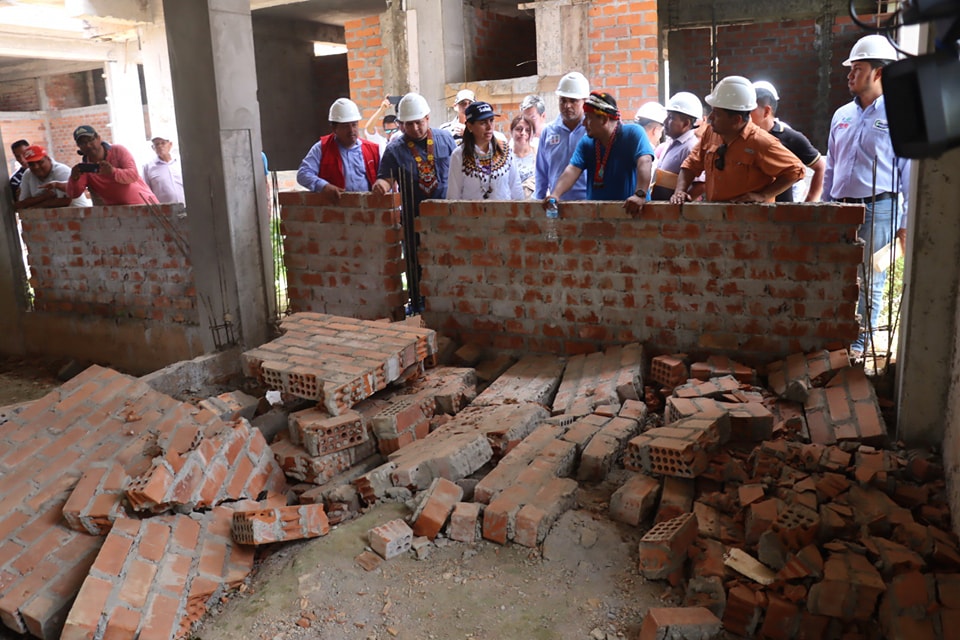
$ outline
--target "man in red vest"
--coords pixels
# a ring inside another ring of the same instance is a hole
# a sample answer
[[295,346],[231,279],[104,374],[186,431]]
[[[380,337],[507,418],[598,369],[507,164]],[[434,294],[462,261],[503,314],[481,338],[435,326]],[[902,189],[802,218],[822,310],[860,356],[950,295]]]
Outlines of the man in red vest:
[[355,192],[370,191],[378,172],[381,153],[377,144],[359,138],[359,122],[361,118],[357,104],[346,98],[338,98],[329,110],[329,119],[333,133],[323,136],[312,147],[301,163],[297,176],[297,183],[311,191],[329,193],[336,201],[344,191]]

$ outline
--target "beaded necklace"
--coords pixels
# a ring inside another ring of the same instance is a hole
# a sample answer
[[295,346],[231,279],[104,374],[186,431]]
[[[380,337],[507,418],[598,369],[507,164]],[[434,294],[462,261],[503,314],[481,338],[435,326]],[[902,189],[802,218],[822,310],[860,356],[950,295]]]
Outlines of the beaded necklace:
[[604,185],[604,175],[605,167],[609,158],[611,150],[622,124],[618,121],[615,129],[607,145],[602,158],[601,157],[599,140],[595,140],[596,171],[593,183],[595,188],[602,188]]
[[434,142],[432,130],[428,129],[426,139],[426,158],[423,157],[419,148],[414,141],[408,139],[406,143],[416,163],[418,174],[418,186],[425,195],[429,196],[435,191],[439,184],[439,180],[437,175],[434,151]]

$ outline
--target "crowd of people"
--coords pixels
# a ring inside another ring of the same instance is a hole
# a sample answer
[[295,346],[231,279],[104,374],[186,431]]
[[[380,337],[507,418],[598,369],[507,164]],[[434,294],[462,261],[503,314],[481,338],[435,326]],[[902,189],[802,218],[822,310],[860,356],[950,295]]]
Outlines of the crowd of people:
[[68,207],[103,205],[130,205],[185,202],[182,172],[179,159],[173,153],[173,141],[168,137],[156,134],[151,141],[156,157],[139,167],[133,155],[126,147],[103,140],[95,128],[89,125],[82,125],[73,130],[73,138],[82,159],[72,167],[55,160],[45,147],[22,139],[13,143],[10,148],[21,167],[9,179],[16,209]]
[[[633,122],[626,121],[612,93],[596,89],[576,70],[561,77],[556,92],[559,114],[553,122],[545,123],[545,102],[538,96],[527,96],[509,126],[509,139],[495,131],[495,109],[466,88],[455,96],[456,118],[432,128],[429,104],[420,94],[409,93],[396,102],[396,113],[384,116],[383,129],[397,125],[390,135],[379,136],[368,120],[365,132],[378,137],[380,155],[378,169],[357,134],[360,110],[345,97],[331,107],[329,119],[334,132],[313,147],[299,168],[298,183],[311,190],[369,190],[382,195],[398,189],[404,207],[415,214],[424,199],[505,200],[537,199],[550,208],[565,200],[619,200],[630,215],[641,216],[645,202],[656,200],[680,204],[696,200],[738,202],[828,201],[865,204],[866,220],[859,230],[868,250],[861,277],[871,286],[861,287],[860,313],[864,330],[850,352],[856,357],[870,345],[871,327],[877,326],[886,268],[867,268],[874,253],[905,238],[909,162],[894,155],[880,82],[884,67],[898,58],[896,50],[883,35],[861,37],[843,64],[848,69],[847,86],[854,100],[837,110],[831,121],[825,158],[800,132],[777,118],[780,95],[772,83],[733,76],[722,78],[704,99],[710,109],[708,115],[697,95],[682,90],[672,95],[664,106],[654,102],[642,105]],[[394,105],[385,99],[375,118]],[[320,152],[337,156],[334,161],[323,162]],[[345,112],[335,110],[339,103],[347,105]],[[351,135],[341,133],[349,124]]]

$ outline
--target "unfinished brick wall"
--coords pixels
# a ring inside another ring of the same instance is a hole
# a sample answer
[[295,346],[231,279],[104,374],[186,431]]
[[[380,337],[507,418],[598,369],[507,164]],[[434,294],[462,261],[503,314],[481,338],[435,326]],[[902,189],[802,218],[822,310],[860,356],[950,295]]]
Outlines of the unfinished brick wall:
[[855,338],[856,268],[862,256],[862,247],[848,244],[863,216],[863,207],[832,205],[755,205],[699,204],[680,207],[661,203],[646,205],[641,219],[626,218],[620,203],[568,203],[562,208],[558,242],[547,240],[545,220],[539,203],[435,202],[422,204],[418,225],[422,238],[421,256],[427,325],[462,341],[507,350],[554,353],[591,352],[613,343],[645,342],[653,351],[736,352],[741,359],[764,361],[793,352],[820,349],[828,342]]
[[374,112],[379,106],[384,97],[384,93],[381,68],[387,51],[381,40],[379,15],[348,21],[344,23],[349,77],[350,97],[356,103],[365,116]]
[[656,1],[598,0],[590,4],[588,15],[588,33],[589,47],[587,76],[591,81],[591,88],[607,91],[615,96],[622,111],[632,118],[639,106],[645,102],[658,99],[658,21]]
[[0,90],[0,111],[35,111],[40,109],[40,100],[35,79],[23,79],[25,80],[4,81]]
[[[865,34],[848,16],[838,16],[833,23],[829,66],[821,71],[819,26],[816,19],[790,20],[717,26],[716,51],[719,76],[742,75],[754,80],[768,80],[776,86],[781,97],[778,115],[809,137],[816,147],[824,151],[828,132],[825,127],[816,127],[817,110],[809,97],[818,95],[821,72],[828,74],[829,83],[828,118],[838,107],[851,100],[845,81],[847,70],[841,64],[856,41]],[[668,36],[670,59],[680,62],[670,67],[670,93],[689,90],[702,98],[711,92],[712,86],[710,74],[711,45],[709,28],[693,28],[671,31]],[[864,16],[863,20],[873,23],[872,16]]]
[[95,78],[100,81],[98,83],[102,89],[105,83],[101,77],[102,72],[85,71],[48,77],[44,81],[43,89],[46,95],[48,108],[52,110],[59,110],[91,106],[96,100]]
[[77,147],[72,135],[75,128],[84,124],[93,126],[98,132],[103,140],[110,142],[115,142],[129,147],[129,141],[119,141],[113,139],[109,125],[110,119],[108,105],[97,105],[90,107],[86,107],[55,112],[51,112],[47,115],[49,132],[48,149],[59,162],[72,166],[78,162]]
[[40,312],[62,312],[111,318],[129,318],[179,324],[194,324],[198,322],[197,303],[192,271],[188,258],[180,249],[188,251],[187,224],[181,205],[160,205],[155,207],[135,206],[47,209],[30,209],[22,211],[23,235],[28,250],[35,309]]
[[398,195],[378,196],[371,194],[346,193],[335,204],[324,195],[301,191],[280,193],[282,231],[284,238],[284,258],[287,274],[289,304],[292,311],[312,311],[361,319],[402,318],[405,299],[402,276],[406,264],[401,255],[400,200]]
[[[467,80],[478,81],[501,79],[535,75],[537,70],[536,32],[533,14],[517,16],[504,15],[482,7],[464,7],[466,25],[465,30],[466,47],[473,50],[472,58],[473,66],[472,71],[468,69]],[[472,59],[468,53],[467,60]]]

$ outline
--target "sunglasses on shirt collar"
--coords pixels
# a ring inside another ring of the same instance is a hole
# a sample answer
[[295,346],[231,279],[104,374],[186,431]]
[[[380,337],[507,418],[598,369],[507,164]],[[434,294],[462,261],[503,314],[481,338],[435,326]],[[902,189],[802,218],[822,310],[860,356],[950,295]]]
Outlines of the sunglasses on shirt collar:
[[714,164],[716,169],[722,171],[725,167],[725,155],[727,151],[727,145],[724,143],[717,148],[716,152],[716,156]]

